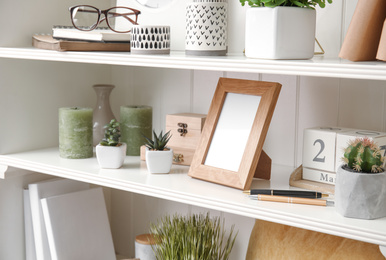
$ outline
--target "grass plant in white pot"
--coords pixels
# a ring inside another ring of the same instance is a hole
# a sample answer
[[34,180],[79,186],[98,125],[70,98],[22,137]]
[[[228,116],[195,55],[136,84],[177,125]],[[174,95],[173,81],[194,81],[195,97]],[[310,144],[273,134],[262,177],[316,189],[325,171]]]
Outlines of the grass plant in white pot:
[[172,165],[173,157],[173,150],[166,146],[170,139],[171,138],[170,131],[166,132],[167,133],[163,134],[162,130],[158,136],[154,130],[153,132],[153,140],[150,138],[145,136],[146,142],[145,141],[146,151],[146,162],[149,173],[169,173]]
[[386,174],[383,168],[384,162],[384,158],[378,145],[372,139],[366,138],[358,138],[350,141],[344,151],[343,165],[337,169],[337,173],[335,191],[335,205],[337,212],[346,217],[365,219],[373,219],[386,216]]
[[174,216],[167,215],[157,221],[159,222],[151,225],[150,230],[156,241],[156,244],[152,248],[155,254],[157,260],[174,259],[226,260],[230,259],[230,254],[238,234],[234,230],[234,225],[232,225],[230,231],[225,230],[225,221],[221,221],[220,217],[211,217],[207,214],[200,213],[187,216],[172,215]]
[[315,6],[324,8],[327,2],[332,4],[332,0],[239,0],[243,6],[247,3],[251,8],[248,9],[246,15],[245,40],[245,55],[250,58],[273,59],[308,59],[312,58],[314,54],[315,38],[316,16]]
[[124,161],[126,154],[127,144],[120,142],[120,138],[121,134],[120,135],[119,123],[114,119],[112,119],[109,124],[105,125],[105,131],[104,138],[96,147],[96,154],[98,162],[101,168],[105,168],[116,169],[121,167]]

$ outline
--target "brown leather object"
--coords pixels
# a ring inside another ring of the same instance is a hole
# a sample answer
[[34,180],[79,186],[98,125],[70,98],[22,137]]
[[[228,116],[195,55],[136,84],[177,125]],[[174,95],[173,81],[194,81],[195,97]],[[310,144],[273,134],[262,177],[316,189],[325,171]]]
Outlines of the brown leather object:
[[348,259],[352,260],[361,259],[384,260],[385,258],[381,253],[378,245],[371,244],[350,239],[335,236],[317,232],[275,223],[260,220],[256,220],[255,225],[251,233],[246,258],[247,260],[268,259],[281,260],[279,259],[304,260],[310,259],[315,260],[337,260]]

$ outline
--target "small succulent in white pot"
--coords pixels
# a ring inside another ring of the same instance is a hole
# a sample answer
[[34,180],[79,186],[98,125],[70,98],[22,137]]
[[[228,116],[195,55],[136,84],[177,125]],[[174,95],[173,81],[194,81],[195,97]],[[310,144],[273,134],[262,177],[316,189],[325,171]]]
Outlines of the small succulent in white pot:
[[171,138],[170,131],[164,134],[163,134],[162,130],[158,136],[154,130],[153,132],[153,139],[145,136],[146,142],[145,141],[146,151],[146,161],[147,167],[150,173],[169,173],[172,165],[173,155],[173,150],[166,146],[170,139]]
[[350,141],[344,151],[343,165],[337,169],[337,173],[335,191],[335,202],[336,210],[342,215],[346,217],[365,219],[373,219],[386,216],[386,174],[383,168],[384,161],[384,157],[378,145],[372,139],[366,138],[358,138]]
[[105,125],[105,131],[104,138],[96,147],[96,154],[98,162],[101,168],[105,168],[116,169],[121,167],[124,161],[126,154],[127,144],[119,141],[121,136],[119,126],[119,122],[114,119],[112,119],[109,124]]

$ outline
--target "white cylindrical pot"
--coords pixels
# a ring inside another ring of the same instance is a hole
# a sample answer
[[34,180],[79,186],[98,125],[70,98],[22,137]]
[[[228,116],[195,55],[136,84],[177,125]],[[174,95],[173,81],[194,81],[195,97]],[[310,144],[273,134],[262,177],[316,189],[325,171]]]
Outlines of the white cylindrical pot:
[[294,7],[283,7],[279,6],[274,8],[264,7],[256,7],[248,9],[246,15],[245,40],[245,55],[249,58],[274,59],[309,59],[313,57],[314,53],[315,39],[316,11],[313,9]]
[[137,258],[141,260],[156,260],[156,258],[152,248],[155,244],[155,242],[154,237],[150,234],[142,234],[137,236],[136,235],[135,244],[135,258]]
[[131,31],[131,54],[170,54],[170,26],[146,25],[134,25]]
[[386,172],[368,174],[355,172],[339,167],[337,171],[335,190],[335,207],[338,213],[346,217],[364,219],[374,219],[384,217],[386,216]]
[[187,55],[206,56],[219,56],[226,55],[227,49],[227,11],[228,5],[226,0],[195,0],[194,2],[187,5],[186,14],[186,32],[185,51]]

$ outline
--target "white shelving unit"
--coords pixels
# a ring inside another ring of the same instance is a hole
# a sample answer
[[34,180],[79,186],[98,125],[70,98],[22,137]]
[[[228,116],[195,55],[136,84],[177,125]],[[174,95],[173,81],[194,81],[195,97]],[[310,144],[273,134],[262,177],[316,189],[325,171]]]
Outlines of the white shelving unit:
[[6,58],[69,62],[116,65],[149,67],[158,68],[188,69],[199,70],[222,71],[260,73],[289,75],[342,78],[357,79],[386,80],[386,64],[378,62],[352,62],[338,58],[334,59],[330,59],[317,56],[310,60],[267,60],[249,59],[241,55],[234,55],[230,54],[223,57],[199,57],[187,56],[182,52],[173,52],[169,55],[133,55],[129,53],[85,52],[56,52],[30,48],[0,48],[0,57]]
[[[117,208],[110,208],[112,232],[116,240],[117,253],[128,256],[133,253],[134,236],[147,228],[148,221],[167,210],[174,211],[209,211],[221,214],[233,222],[240,222],[241,230],[232,260],[245,257],[251,227],[255,218],[367,242],[379,245],[386,251],[386,217],[370,221],[345,218],[336,213],[333,207],[312,206],[254,201],[250,199],[239,190],[191,178],[187,175],[188,167],[174,166],[170,175],[148,175],[145,164],[136,157],[127,157],[122,170],[110,170],[100,169],[95,158],[76,160],[60,159],[57,147],[46,148],[57,145],[57,107],[77,104],[94,105],[91,86],[102,82],[117,85],[112,98],[113,110],[118,111],[120,105],[129,104],[135,101],[154,106],[156,113],[152,124],[161,129],[166,113],[189,112],[205,113],[219,76],[281,82],[283,86],[266,142],[268,151],[274,162],[289,165],[299,165],[302,129],[320,124],[333,124],[345,126],[356,120],[352,125],[382,131],[386,130],[386,62],[352,62],[336,58],[357,1],[340,0],[318,12],[317,37],[326,51],[326,57],[316,56],[310,60],[261,60],[245,58],[242,54],[244,43],[245,9],[236,1],[229,1],[229,51],[238,53],[220,57],[198,57],[186,56],[183,52],[173,51],[170,55],[154,56],[133,55],[127,52],[60,52],[29,48],[33,33],[50,33],[53,24],[67,24],[69,16],[68,7],[79,3],[75,0],[29,1],[20,2],[4,1],[0,4],[2,13],[0,20],[5,26],[1,27],[0,52],[0,237],[0,259],[24,259],[23,200],[21,194],[26,184],[44,179],[48,176],[58,176],[108,187],[111,197],[107,200]],[[175,50],[183,50],[184,14],[186,0],[177,0],[172,8],[158,13],[142,8],[141,22],[172,23]],[[288,189],[288,179],[294,167],[273,165],[271,181],[253,180],[252,188]],[[118,1],[86,0],[85,4],[91,4],[103,9],[113,6]],[[139,5],[135,0],[119,1],[135,8]],[[352,101],[356,104],[364,102],[364,107],[352,106]]]
[[[368,221],[344,218],[338,215],[332,207],[307,206],[253,201],[243,195],[241,191],[205,182],[191,178],[187,175],[188,167],[183,166],[173,167],[173,174],[165,175],[149,175],[143,162],[136,157],[127,157],[122,171],[112,170],[100,170],[95,158],[80,160],[68,160],[60,158],[57,148],[39,150],[7,155],[0,155],[0,162],[4,178],[8,167],[13,167],[81,181],[155,197],[235,214],[279,223],[386,246],[386,218]],[[338,59],[332,60],[317,57],[308,61],[273,61],[248,59],[242,56],[232,55],[218,58],[204,57],[188,57],[182,53],[176,52],[166,56],[143,56],[120,53],[68,52],[64,53],[26,48],[0,48],[0,57],[6,58],[88,63],[165,68],[194,69],[220,71],[238,71],[258,73],[276,73],[292,75],[334,77],[360,79],[386,80],[386,64],[373,62],[353,63]],[[270,181],[254,180],[253,187],[264,188],[288,189],[288,178],[293,169],[289,167],[274,166],[273,171],[282,178]]]
[[[121,170],[112,170],[100,169],[95,157],[90,159],[72,160],[60,158],[58,148],[40,150],[0,156],[0,164],[76,180],[155,197],[235,214],[237,215],[260,219],[344,237],[380,245],[386,247],[386,218],[369,221],[345,218],[337,214],[333,207],[310,206],[256,201],[250,199],[239,190],[218,185],[191,178],[187,175],[188,167],[184,166],[174,166],[171,174],[166,175],[148,174],[145,163],[137,157],[126,157],[125,164]],[[253,180],[252,188],[265,188],[288,189],[288,179],[282,176],[289,176],[293,169],[287,167],[274,165],[273,170],[276,176],[281,176],[281,178],[269,181],[259,180]],[[2,173],[6,176],[4,169]]]

